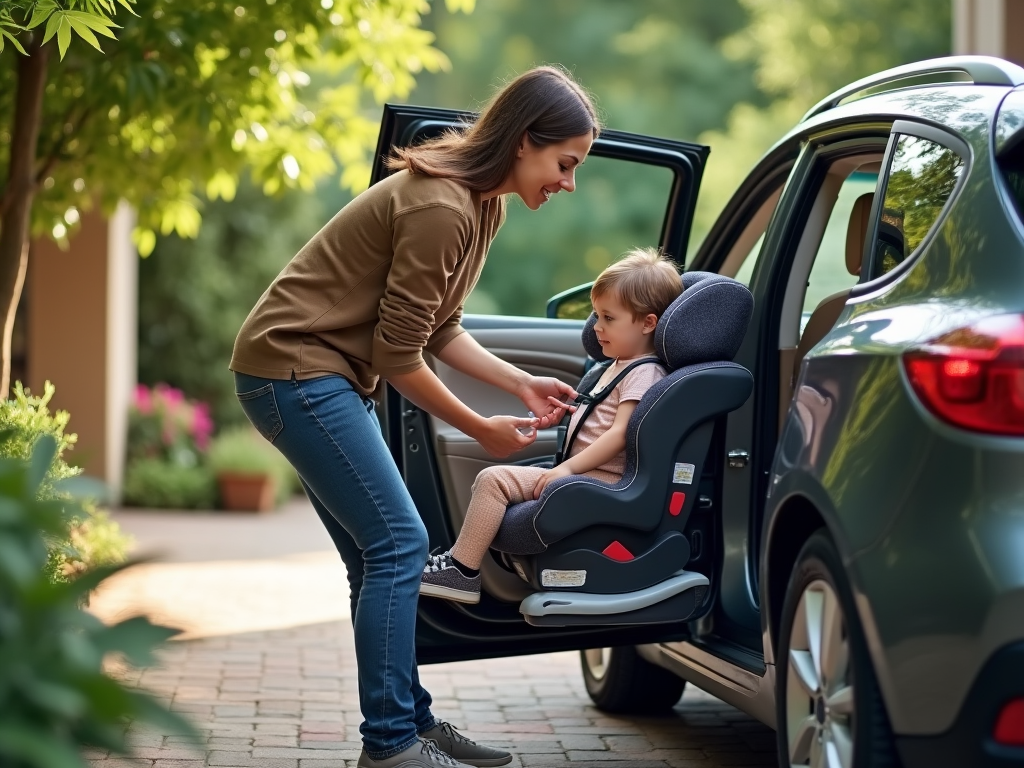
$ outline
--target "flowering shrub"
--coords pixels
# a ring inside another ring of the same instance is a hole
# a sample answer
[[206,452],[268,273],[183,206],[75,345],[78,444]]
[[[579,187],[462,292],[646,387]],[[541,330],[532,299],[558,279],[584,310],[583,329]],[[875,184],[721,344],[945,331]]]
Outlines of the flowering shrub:
[[[26,461],[33,456],[38,442],[42,436],[53,440],[55,447],[48,467],[39,484],[37,495],[41,501],[63,500],[67,495],[58,490],[59,484],[80,474],[82,469],[68,465],[63,453],[73,448],[78,436],[64,431],[71,417],[67,411],[50,412],[49,405],[55,391],[54,385],[46,381],[41,395],[34,395],[25,390],[20,381],[15,383],[10,400],[0,400],[0,461],[8,459]],[[66,526],[59,536],[47,535],[48,556],[45,571],[53,582],[66,581],[92,568],[123,562],[131,540],[109,516],[90,498],[75,506],[77,512],[66,517]]]
[[130,408],[126,471],[123,489],[123,502],[128,505],[144,507],[190,509],[210,509],[216,505],[216,489],[213,475],[207,466],[206,455],[214,425],[207,404],[188,399],[180,389],[160,383],[150,387],[138,385]]
[[181,467],[195,467],[208,447],[213,425],[207,404],[188,400],[180,389],[161,383],[150,388],[141,384],[137,386],[129,418],[128,453],[129,462],[140,459],[159,459]]

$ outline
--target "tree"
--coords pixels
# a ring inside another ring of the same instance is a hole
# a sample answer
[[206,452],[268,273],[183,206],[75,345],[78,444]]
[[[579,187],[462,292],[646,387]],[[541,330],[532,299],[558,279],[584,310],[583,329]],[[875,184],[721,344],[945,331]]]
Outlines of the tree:
[[[748,26],[725,41],[723,51],[732,59],[756,63],[756,80],[763,93],[772,100],[767,110],[748,103],[738,103],[730,114],[727,130],[704,133],[700,140],[713,146],[699,201],[694,231],[705,234],[737,186],[760,156],[801,118],[808,108],[835,90],[864,76],[906,63],[949,54],[951,39],[951,5],[949,0],[864,0],[855,4],[841,0],[739,0],[751,16]],[[691,238],[691,251],[698,239]]]
[[[721,128],[735,102],[768,103],[754,83],[755,64],[726,57],[721,50],[723,40],[742,31],[749,18],[738,0],[720,0],[714,3],[647,0],[641,3],[610,0],[491,0],[481,3],[471,18],[441,10],[424,21],[453,62],[452,72],[422,77],[411,97],[416,103],[464,109],[479,108],[502,81],[537,64],[557,63],[566,67],[594,96],[604,121],[610,128],[689,140],[710,129]],[[514,200],[510,201],[508,218],[491,248],[486,266],[466,306],[467,312],[543,315],[547,299],[557,292],[594,278],[609,262],[631,246],[657,244],[671,180],[668,171],[591,157],[577,175],[578,189],[570,196],[558,195],[540,212],[531,212]]]
[[[8,150],[0,160],[0,312],[3,323],[0,356],[0,396],[9,389],[11,331],[27,265],[29,236],[46,232],[63,244],[72,233],[83,211],[97,204],[107,213],[125,199],[139,211],[134,240],[143,256],[152,251],[157,231],[195,237],[201,222],[198,193],[230,199],[245,168],[267,194],[288,186],[311,190],[316,179],[342,168],[341,183],[355,187],[366,183],[368,154],[376,139],[376,123],[362,114],[365,100],[405,96],[413,86],[416,72],[446,69],[449,60],[432,45],[433,35],[419,27],[430,0],[212,0],[202,3],[150,0],[136,14],[136,0],[0,0],[0,95],[0,146]],[[450,9],[470,11],[474,0],[445,0]]]

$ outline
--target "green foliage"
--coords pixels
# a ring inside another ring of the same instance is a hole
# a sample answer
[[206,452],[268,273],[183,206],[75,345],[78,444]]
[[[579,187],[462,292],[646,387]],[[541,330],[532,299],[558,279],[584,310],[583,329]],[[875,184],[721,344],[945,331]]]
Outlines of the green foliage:
[[[658,0],[627,4],[618,0],[494,0],[481,5],[469,19],[439,10],[424,21],[453,61],[452,72],[422,77],[411,99],[416,103],[464,109],[480,107],[501,81],[534,65],[554,61],[567,67],[595,96],[605,122],[610,128],[691,140],[704,131],[722,126],[732,105],[740,99],[757,104],[765,101],[753,83],[754,63],[728,58],[720,50],[723,40],[742,29],[747,18],[738,0],[725,0],[712,4]],[[480,281],[465,309],[469,312],[543,315],[548,297],[591,279],[630,246],[657,244],[670,186],[670,174],[660,169],[590,158],[577,173],[577,190],[571,195],[557,195],[537,213],[512,200],[507,220],[492,247]]]
[[[41,500],[60,500],[62,496],[58,489],[60,481],[80,475],[81,469],[69,465],[64,458],[64,452],[72,448],[77,439],[75,434],[65,432],[71,415],[61,409],[52,414],[48,406],[55,392],[54,386],[47,380],[41,397],[27,393],[20,382],[15,383],[12,399],[0,401],[0,459],[28,460],[40,438],[44,436],[53,440],[56,446],[52,461],[38,487]],[[78,512],[68,518],[67,527],[58,535],[48,538],[49,553],[45,572],[55,581],[60,581],[98,565],[112,565],[124,561],[131,540],[107,514],[97,508],[94,500],[87,500],[78,507]]]
[[[211,405],[212,418],[219,427],[247,422],[234,395],[233,377],[227,367],[237,331],[252,307],[289,259],[326,220],[321,201],[299,192],[290,192],[275,199],[265,197],[259,189],[243,181],[233,201],[215,200],[204,205],[204,226],[195,242],[172,236],[159,239],[152,257],[139,262],[138,379],[151,386],[164,381]],[[340,207],[348,197],[332,189]]]
[[55,387],[47,380],[42,396],[27,393],[21,383],[16,381],[12,399],[0,401],[0,457],[27,460],[32,454],[35,444],[41,436],[46,435],[54,439],[57,449],[40,487],[40,495],[46,499],[56,498],[55,482],[81,474],[81,469],[69,466],[63,457],[64,452],[72,447],[77,440],[77,435],[64,433],[71,416],[67,411],[61,410],[51,413],[48,406],[55,392]]
[[80,753],[82,746],[95,746],[127,755],[123,728],[127,719],[148,721],[167,731],[182,732],[197,741],[196,732],[186,720],[168,711],[145,691],[126,688],[102,672],[103,660],[114,654],[139,667],[154,663],[153,650],[176,631],[153,625],[145,618],[134,618],[108,627],[78,607],[87,594],[119,568],[113,567],[96,568],[70,583],[52,583],[43,572],[48,556],[47,539],[63,536],[71,519],[83,514],[65,479],[55,488],[62,497],[46,499],[42,483],[59,455],[57,441],[48,434],[39,440],[28,460],[0,459],[0,764],[14,768],[54,768],[58,766],[87,766]]
[[724,42],[723,51],[732,59],[756,64],[758,85],[773,102],[766,110],[755,103],[740,102],[732,109],[726,131],[710,131],[699,138],[713,147],[702,185],[691,248],[692,252],[753,164],[777,140],[794,125],[812,105],[840,87],[875,72],[917,60],[948,55],[951,37],[951,6],[948,0],[867,0],[853,4],[838,0],[739,0],[749,13],[750,24]]
[[726,50],[732,57],[757,62],[757,82],[763,90],[774,97],[798,99],[807,108],[833,90],[867,75],[904,63],[948,54],[951,37],[951,3],[945,0],[866,0],[853,4],[839,0],[740,0],[750,13],[752,23],[726,43]]
[[139,459],[128,464],[122,491],[124,503],[128,505],[153,508],[210,510],[216,507],[217,493],[214,476],[206,465],[185,466],[161,459]]
[[[111,29],[117,26],[110,17],[116,12],[115,0],[67,0],[64,8],[54,0],[0,0],[0,53],[4,48],[5,41],[9,41],[23,56],[28,54],[16,36],[22,32],[43,26],[43,44],[56,37],[60,58],[63,59],[72,39],[72,32],[93,47],[102,52],[96,34],[113,39]],[[131,12],[136,0],[116,0],[117,4]]]
[[[378,101],[408,95],[418,72],[446,69],[450,62],[433,44],[433,35],[419,28],[429,0],[321,0],[214,0],[202,4],[152,0],[136,14],[119,13],[116,29],[100,20],[113,14],[113,0],[68,0],[66,8],[51,0],[2,0],[10,32],[37,22],[46,13],[46,33],[56,35],[63,59],[50,68],[39,137],[40,190],[33,209],[33,232],[48,231],[60,242],[79,224],[80,211],[97,202],[109,213],[123,198],[138,209],[137,245],[144,256],[152,250],[157,232],[192,237],[198,232],[200,195],[231,199],[244,169],[269,193],[288,187],[312,190],[315,180],[341,171],[341,183],[357,189],[368,179],[368,157],[376,138],[376,119],[363,114],[367,95]],[[8,51],[0,59],[0,133],[0,148],[10,143],[14,120],[18,52]],[[92,35],[114,29],[117,38],[104,41],[103,52],[88,46],[68,46],[72,31],[91,45]],[[0,151],[0,179],[7,177],[8,156]],[[472,2],[450,3],[465,10]]]
[[214,473],[229,472],[244,474],[267,475],[273,477],[278,504],[282,502],[299,489],[297,476],[287,459],[250,426],[239,426],[222,432],[212,441],[208,455],[208,463]]

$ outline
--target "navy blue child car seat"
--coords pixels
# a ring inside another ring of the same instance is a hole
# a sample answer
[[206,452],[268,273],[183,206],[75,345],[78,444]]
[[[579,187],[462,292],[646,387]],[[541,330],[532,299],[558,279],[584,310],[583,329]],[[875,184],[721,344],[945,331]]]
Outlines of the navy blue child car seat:
[[[510,506],[491,548],[538,592],[524,599],[520,609],[531,624],[560,626],[655,623],[684,620],[701,606],[708,583],[707,575],[685,571],[691,548],[684,529],[697,500],[697,489],[716,419],[742,406],[752,392],[752,375],[732,360],[744,338],[754,302],[748,288],[733,279],[709,273],[693,272],[682,274],[683,292],[665,311],[655,332],[655,353],[670,373],[643,395],[627,426],[625,471],[620,481],[611,485],[586,476],[569,476],[550,484],[539,499]],[[597,318],[593,314],[583,330],[584,349],[599,363],[608,362],[592,329]],[[607,366],[595,365],[578,385],[579,392],[589,392]]]

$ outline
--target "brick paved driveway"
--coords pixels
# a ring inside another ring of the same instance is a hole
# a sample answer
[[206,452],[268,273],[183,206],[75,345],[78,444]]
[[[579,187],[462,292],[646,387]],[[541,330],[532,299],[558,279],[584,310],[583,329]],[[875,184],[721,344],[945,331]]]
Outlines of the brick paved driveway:
[[[89,755],[94,768],[122,768],[128,765],[161,768],[245,767],[260,768],[349,768],[360,751],[354,653],[342,569],[309,505],[297,502],[270,517],[122,512],[115,515],[138,539],[140,553],[163,549],[165,560],[128,570],[93,600],[93,611],[107,619],[145,610],[164,621],[187,629],[163,654],[161,667],[141,672],[140,683],[166,697],[177,710],[189,713],[206,736],[205,752],[195,752],[175,738],[132,728],[140,759],[129,762],[96,752]],[[512,766],[617,766],[635,768],[717,768],[721,766],[775,767],[773,731],[705,693],[689,689],[670,717],[611,717],[593,708],[585,692],[576,653],[557,654],[421,666],[422,679],[435,698],[435,712],[477,740],[509,748],[516,756]]]

